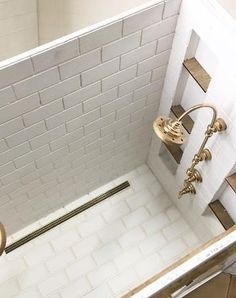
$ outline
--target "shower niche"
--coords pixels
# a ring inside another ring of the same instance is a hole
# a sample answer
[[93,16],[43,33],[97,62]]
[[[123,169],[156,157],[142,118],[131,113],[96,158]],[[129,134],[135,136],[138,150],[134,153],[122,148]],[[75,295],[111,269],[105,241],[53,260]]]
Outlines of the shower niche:
[[[182,65],[182,69],[178,81],[175,94],[170,109],[169,117],[176,119],[182,115],[185,111],[194,105],[202,103],[205,101],[206,95],[211,79],[210,73],[212,72],[216,60],[214,56],[199,37],[195,31],[192,31],[189,43]],[[174,176],[182,159],[186,146],[188,146],[188,139],[187,142],[181,146],[177,145],[167,145],[162,142],[159,155],[163,162]],[[187,135],[191,134],[194,126],[194,122],[197,120],[198,112],[186,116],[183,120],[183,126],[185,130],[185,134]],[[206,60],[205,56],[212,56],[211,60]]]

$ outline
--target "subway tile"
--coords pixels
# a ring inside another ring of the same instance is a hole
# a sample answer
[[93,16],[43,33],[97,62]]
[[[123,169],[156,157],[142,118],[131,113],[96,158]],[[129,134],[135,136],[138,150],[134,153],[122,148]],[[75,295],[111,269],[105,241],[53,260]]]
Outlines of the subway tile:
[[58,138],[50,143],[50,147],[52,151],[54,151],[73,142],[80,138],[84,135],[83,130],[84,129],[80,128],[70,133],[68,133],[63,136],[59,138]]
[[39,123],[24,129],[17,133],[13,134],[6,138],[6,141],[9,147],[13,147],[22,143],[45,132],[46,130],[44,122],[39,122]]
[[163,213],[159,213],[158,215],[154,216],[153,216],[147,221],[143,224],[143,228],[147,234],[151,234],[161,230],[162,229],[170,224],[170,221],[168,217]]
[[8,66],[0,70],[0,88],[6,87],[11,84],[33,75],[33,67],[30,59],[26,59],[13,64]]
[[74,39],[63,44],[47,50],[36,55],[32,56],[32,59],[35,71],[38,72],[49,68],[65,61],[75,57],[78,55],[78,43],[77,39]]
[[164,65],[168,64],[170,54],[170,50],[167,50],[157,55],[145,60],[144,61],[139,63],[138,68],[138,75],[140,75],[154,69]]
[[92,142],[100,137],[100,133],[99,130],[96,130],[96,131],[90,134],[85,136],[79,140],[74,142],[70,144],[69,143],[69,148],[70,152],[71,152],[75,151],[79,149],[83,146],[88,144]]
[[112,241],[114,242],[111,242],[98,249],[92,254],[94,259],[99,266],[113,260],[115,256],[116,256],[121,253],[121,249],[120,247],[116,241]]
[[79,236],[75,229],[71,229],[71,230],[64,234],[54,238],[51,242],[52,246],[56,252],[61,252],[61,251],[69,248],[76,242],[81,238]]
[[55,151],[50,154],[46,155],[35,161],[36,163],[37,168],[41,168],[47,165],[48,163],[56,161],[58,159],[63,156],[64,158],[67,153],[68,153],[68,148],[66,147],[64,147]]
[[151,94],[160,90],[162,90],[161,89],[163,85],[163,81],[161,80],[157,81],[156,81],[150,84],[138,89],[134,92],[134,94],[133,98],[135,101]]
[[146,221],[149,217],[149,214],[144,207],[141,207],[136,210],[135,210],[127,215],[123,217],[123,220],[127,228],[130,229],[135,227]]
[[161,38],[158,40],[158,44],[157,53],[159,53],[165,51],[169,49],[171,49],[173,41],[174,35],[174,33],[173,33],[171,34],[170,34]]
[[161,38],[174,32],[176,27],[177,17],[175,16],[170,18],[169,18],[158,23],[154,24],[149,27],[145,28],[143,31],[142,40],[142,44],[144,44]]
[[[89,292],[90,295],[92,288],[90,284],[86,278],[83,277],[79,279],[72,283],[67,284],[66,287],[65,287],[59,291],[60,294],[62,298],[68,298],[68,297],[72,298],[83,297]],[[96,296],[99,297],[105,297],[103,296]]]
[[105,223],[102,217],[100,216],[94,216],[92,220],[88,220],[80,224],[80,225],[78,228],[79,234],[84,238],[89,236],[95,233],[96,233],[105,226]]
[[121,38],[122,34],[122,21],[118,21],[110,25],[107,25],[102,28],[101,29],[90,32],[79,39],[80,43],[80,47],[81,53],[84,53],[92,50],[112,41],[117,40],[115,39]]
[[121,84],[125,82],[134,78],[135,78],[136,74],[136,70],[137,68],[135,65],[124,70],[114,74],[102,80],[102,90],[105,91]]
[[3,176],[8,174],[16,169],[13,162],[12,161],[10,162],[5,164],[1,166],[0,167],[0,175]]
[[163,229],[163,233],[165,237],[167,240],[171,240],[185,233],[185,232],[188,228],[186,221],[181,218],[179,219],[169,226],[168,226]]
[[99,49],[92,51],[85,54],[77,57],[67,62],[60,65],[59,67],[62,80],[78,74],[84,71],[96,66],[101,63],[101,51],[102,50]]
[[18,99],[29,95],[43,89],[48,87],[51,85],[58,83],[60,79],[59,77],[59,73],[57,68],[53,68],[51,69],[40,73],[29,78],[14,84],[14,88],[16,95]]
[[35,109],[39,107],[40,105],[39,98],[38,94],[34,94],[32,95],[27,97],[16,102],[6,106],[0,109],[0,124],[1,124],[16,117]]
[[148,44],[138,48],[125,54],[121,56],[121,69],[127,68],[128,67],[132,65],[140,62],[154,55],[155,55],[157,44],[157,42],[155,41]]
[[34,170],[35,172],[35,167],[33,163],[22,168],[2,177],[1,178],[2,183],[5,185],[6,185],[13,182],[17,179],[19,179],[23,177],[28,174],[31,174]]
[[115,113],[111,113],[99,119],[92,122],[84,127],[84,129],[85,135],[89,134],[93,132],[98,129],[100,129],[114,122],[115,120]]
[[1,153],[7,150],[8,148],[7,144],[6,144],[5,140],[1,139],[3,140],[0,140],[0,153]]
[[136,246],[142,241],[146,238],[146,236],[144,232],[140,227],[137,227],[131,230],[130,230],[121,236],[118,240],[118,241],[122,248],[123,249],[132,248],[130,247]]
[[20,289],[16,279],[12,278],[8,280],[2,283],[1,282],[0,293],[1,297],[7,297],[9,298],[14,296],[20,293]]
[[80,103],[84,101],[101,93],[101,85],[100,81],[95,83],[88,86],[78,90],[68,95],[64,96],[63,101],[66,109],[72,106]]
[[100,95],[93,97],[83,102],[83,108],[85,113],[86,113],[96,108],[97,108],[102,105],[111,101],[112,101],[117,98],[117,88],[114,88],[110,90],[100,94]]
[[70,280],[72,280],[80,278],[84,276],[91,271],[97,266],[91,256],[87,256],[79,260],[73,264],[67,267],[66,270],[65,270]]
[[115,296],[123,294],[125,292],[127,292],[131,289],[129,288],[133,288],[138,279],[136,272],[131,268],[131,269],[126,270],[115,277],[108,282],[110,283],[108,283],[112,290],[115,295]]
[[8,136],[14,133],[23,129],[24,127],[24,125],[21,117],[19,117],[12,120],[6,122],[1,125],[0,126],[0,134],[3,138]]
[[165,2],[164,12],[163,14],[163,18],[167,18],[174,15],[178,14],[180,9],[181,4],[181,0],[167,0],[169,1]]
[[161,66],[157,68],[153,69],[152,74],[152,82],[157,81],[155,80],[159,80],[163,78],[164,78],[167,70],[167,65],[163,65],[165,66]]
[[65,125],[61,125],[57,127],[56,128],[46,132],[42,134],[37,137],[32,138],[30,141],[31,148],[34,150],[35,149],[42,146],[47,144],[47,143],[51,142],[56,139],[64,135],[65,135],[66,132]]
[[164,260],[165,261],[171,263],[169,262],[173,262],[173,260],[176,260],[178,256],[181,256],[179,255],[184,253],[183,252],[187,250],[187,246],[185,244],[182,239],[177,239],[173,241],[168,243],[168,244],[161,249],[160,248],[159,252],[161,256]]
[[109,287],[105,284],[103,285],[102,285],[93,290],[86,295],[82,297],[84,298],[95,298],[99,297],[108,298],[112,297],[112,293]]
[[9,86],[5,88],[0,90],[0,108],[11,103],[16,101],[16,97],[12,87],[10,86]]
[[166,266],[161,257],[156,253],[153,254],[143,258],[141,261],[137,262],[136,267],[135,265],[135,270],[140,278],[145,280],[153,276],[153,275],[158,273],[166,268]]
[[110,103],[105,104],[101,106],[101,115],[102,117],[108,114],[120,109],[120,108],[124,107],[124,109],[127,109],[127,105],[129,105],[132,101],[132,97],[133,97],[132,93],[131,93],[124,96],[117,98],[119,99],[114,100]]
[[116,59],[111,60],[100,65],[96,67],[86,71],[82,73],[82,86],[86,86],[99,80],[111,75],[119,70],[119,58],[114,58]]
[[107,45],[102,48],[102,57],[103,61],[106,61],[119,56],[136,48],[140,45],[141,31],[140,31],[132,34],[123,38],[113,42]]
[[151,73],[147,73],[141,76],[138,76],[138,77],[125,83],[120,85],[119,88],[119,96],[122,96],[131,92],[139,88],[144,86],[150,82],[151,77]]
[[79,104],[63,111],[60,113],[54,113],[57,114],[47,119],[46,120],[46,125],[49,130],[50,130],[57,127],[58,126],[65,123],[65,122],[73,119],[82,115],[82,104]]
[[0,165],[1,165],[5,164],[22,155],[30,151],[30,147],[28,143],[26,141],[25,143],[21,144],[10,149],[1,154],[0,155]]
[[[44,281],[39,283],[38,286],[40,293],[45,297],[50,294],[66,285],[68,282],[68,280],[65,274],[66,273],[61,272],[53,274]],[[50,296],[52,297],[51,294]]]
[[163,11],[164,4],[160,3],[154,7],[152,7],[130,16],[124,19],[124,21],[123,34],[126,35],[136,31],[161,20]]
[[99,109],[95,109],[90,112],[86,113],[79,117],[70,121],[66,122],[66,126],[68,131],[69,132],[73,131],[96,120],[100,117],[100,109],[98,108]]
[[28,289],[33,286],[44,280],[49,276],[48,272],[44,264],[40,264],[26,269],[22,274],[19,274],[18,279],[17,277],[21,289]]
[[47,243],[46,243],[42,245],[38,245],[38,246],[31,249],[24,257],[25,260],[29,267],[30,266],[31,266],[39,264],[45,261],[50,258],[54,254],[52,249],[50,245]]
[[144,240],[142,242],[139,246],[142,253],[142,254],[147,255],[149,255],[156,252],[158,253],[159,249],[166,245],[167,245],[167,241],[164,236],[160,233],[157,233],[150,236]]
[[114,262],[119,271],[119,272],[123,271],[129,267],[133,266],[135,264],[143,258],[138,248],[136,247],[134,247],[125,251],[121,254],[116,257],[115,256]]
[[[79,242],[72,245],[72,249],[77,259],[80,259],[90,254],[102,246],[102,242],[100,240],[97,235],[91,235],[93,236],[89,236],[89,237],[79,241]],[[101,230],[101,234],[102,232],[104,230]]]
[[101,239],[103,243],[107,243],[111,241],[116,239],[124,233],[125,231],[126,230],[124,225],[121,220],[119,220],[107,226],[103,229],[98,232],[98,235],[100,239]]
[[40,91],[40,99],[42,104],[46,104],[54,100],[62,97],[70,93],[79,89],[80,87],[80,75],[78,75],[60,82],[60,83],[53,85],[44,90]]
[[93,271],[87,274],[88,278],[88,279],[93,288],[95,288],[100,285],[103,284],[111,278],[116,275],[117,271],[116,267],[115,266],[112,262],[110,262],[100,266]]
[[129,209],[127,204],[125,202],[121,202],[109,208],[109,210],[103,212],[103,217],[105,218],[106,222],[110,223],[118,219],[123,217],[124,216],[129,213]]
[[63,109],[62,100],[60,99],[44,106],[42,106],[39,108],[31,112],[27,113],[23,115],[23,119],[26,126],[29,126],[34,124],[49,117],[62,111]]
[[17,168],[20,168],[33,161],[50,153],[50,150],[48,145],[44,145],[46,146],[43,146],[27,153],[19,157],[14,160],[14,163]]

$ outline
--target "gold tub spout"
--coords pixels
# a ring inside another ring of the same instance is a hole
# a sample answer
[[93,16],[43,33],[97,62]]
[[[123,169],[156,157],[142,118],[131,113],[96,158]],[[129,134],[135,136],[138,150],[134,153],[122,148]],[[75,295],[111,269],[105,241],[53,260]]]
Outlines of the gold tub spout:
[[196,194],[196,192],[195,188],[192,183],[188,182],[185,182],[184,187],[183,189],[179,191],[178,195],[178,199],[179,199],[183,196],[182,195],[189,193],[194,194]]

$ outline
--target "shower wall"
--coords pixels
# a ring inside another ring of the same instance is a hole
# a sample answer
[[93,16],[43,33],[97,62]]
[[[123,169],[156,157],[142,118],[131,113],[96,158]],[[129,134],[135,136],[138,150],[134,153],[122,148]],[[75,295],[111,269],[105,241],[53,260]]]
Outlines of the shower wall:
[[109,18],[126,11],[137,6],[149,2],[146,0],[113,0],[111,6],[111,1],[107,0],[101,0],[95,4],[93,0],[38,0],[39,20],[39,40],[40,44],[50,41],[61,36],[65,35]]
[[[193,31],[198,35],[200,40],[196,51],[195,56],[212,77],[207,93],[200,92],[192,78],[188,81],[181,104],[188,108],[198,102],[208,102],[216,107],[220,117],[224,118],[228,126],[227,131],[214,135],[207,144],[212,153],[212,161],[201,163],[196,167],[203,173],[203,183],[196,185],[197,194],[193,196],[186,195],[181,200],[177,200],[177,192],[182,185],[186,170],[191,163],[192,157],[196,153],[203,138],[205,129],[211,118],[211,111],[199,110],[194,116],[195,124],[184,151],[184,153],[175,175],[169,172],[164,161],[158,154],[161,144],[157,138],[153,136],[148,163],[171,196],[201,238],[206,240],[223,230],[217,219],[209,209],[208,204],[218,198],[228,209],[232,217],[236,220],[235,193],[229,191],[224,178],[235,172],[236,154],[236,119],[235,96],[236,92],[235,83],[236,73],[235,62],[232,58],[236,50],[236,39],[235,20],[229,15],[214,1],[191,1],[183,0],[176,33],[166,77],[158,114],[169,114],[171,104],[177,104],[175,100],[178,83],[183,69],[182,64],[185,58]],[[201,14],[201,21],[198,20]]]
[[152,134],[152,123],[156,115],[171,47],[176,24],[180,1],[172,0],[168,1],[156,1],[156,4],[140,9],[97,28],[93,31],[74,36],[72,40],[64,39],[63,44],[51,43],[50,48],[43,46],[44,51],[35,50],[26,55],[24,59],[3,67],[0,71],[0,96],[1,100],[0,119],[1,150],[0,159],[0,196],[0,218],[6,227],[8,234],[12,233],[85,194],[136,167],[146,161]]
[[38,45],[38,33],[37,0],[7,0],[5,1],[0,1],[0,61],[18,54],[33,48]]

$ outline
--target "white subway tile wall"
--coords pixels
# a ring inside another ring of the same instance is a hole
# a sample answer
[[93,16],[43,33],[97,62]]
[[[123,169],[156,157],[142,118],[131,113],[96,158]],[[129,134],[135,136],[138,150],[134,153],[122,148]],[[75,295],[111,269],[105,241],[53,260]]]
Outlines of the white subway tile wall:
[[[177,5],[180,1],[175,0],[176,5],[169,5],[166,0],[125,18],[68,41],[60,45],[41,52],[0,70],[0,188],[0,217],[9,234],[13,233],[86,193],[145,162],[147,157],[152,133],[152,124],[157,111],[170,51],[178,13]],[[130,226],[136,227],[136,220],[126,218]],[[22,198],[24,198],[24,209],[22,205]],[[143,211],[143,220],[147,214]],[[60,277],[62,284],[64,278]]]
[[[119,297],[155,274],[159,272],[176,260],[190,252],[192,248],[201,243],[189,226],[181,217],[177,209],[172,203],[157,180],[145,164],[128,173],[114,180],[55,212],[31,226],[10,237],[16,240],[31,230],[40,226],[74,208],[79,206],[93,197],[102,193],[126,180],[130,181],[131,186],[65,222],[12,252],[6,255],[1,256],[0,263],[2,269],[0,276],[0,297],[8,298],[25,297],[61,297],[70,298],[77,297],[112,298]],[[163,199],[170,204],[163,205]],[[152,209],[147,208],[152,204]]]

